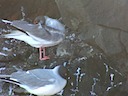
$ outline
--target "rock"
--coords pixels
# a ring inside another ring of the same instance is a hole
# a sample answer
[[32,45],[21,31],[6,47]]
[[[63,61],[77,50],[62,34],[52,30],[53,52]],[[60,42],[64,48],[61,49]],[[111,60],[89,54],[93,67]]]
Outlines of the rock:
[[57,4],[63,20],[68,27],[70,27],[70,28],[75,30],[78,29],[78,28],[81,23],[84,24],[85,24],[85,21],[87,24],[88,20],[87,22],[88,19],[84,18],[88,16],[87,15],[85,11],[84,4],[86,4],[85,1],[81,0],[77,1],[78,0],[64,0],[66,1],[55,0]]
[[[118,35],[123,32],[128,31],[127,23],[128,19],[128,18],[126,18],[128,14],[126,14],[127,12],[127,1],[123,0],[122,1],[118,0],[106,0],[108,1],[101,0],[97,1],[83,0],[76,1],[78,0],[65,0],[63,1],[59,0],[55,0],[56,2],[62,17],[66,25],[72,29],[77,31],[78,32],[79,32],[78,38],[82,39],[80,40],[93,41],[93,44],[95,43],[94,41],[96,41],[96,43],[106,54],[111,55],[117,54],[121,52],[125,48],[122,48],[120,40],[120,38]],[[128,41],[125,40],[125,45]]]
[[[36,17],[40,15],[46,15],[58,18],[60,17],[58,9],[55,2],[50,0],[36,0],[38,1],[33,0],[29,1],[23,0],[13,0],[13,3],[11,0],[7,0],[9,1],[7,2],[3,0],[1,0],[0,3],[0,9],[1,15],[0,13],[0,18],[12,20],[18,19],[22,19],[21,8],[22,6],[23,8],[24,13],[25,11],[25,17],[30,19],[34,19]],[[8,5],[8,9],[7,7]]]
[[121,32],[120,34],[120,38],[122,46],[127,53],[128,53],[128,33],[126,32]]
[[21,41],[12,39],[1,39],[0,44],[1,42],[0,51],[1,49],[0,53],[1,52],[0,58],[0,62],[5,62],[19,60],[17,61],[21,60],[20,61],[27,59],[25,58],[29,58],[28,57],[32,51],[32,47]]
[[71,42],[67,40],[65,40],[65,41],[58,45],[56,52],[56,56],[64,57],[67,56],[71,56],[72,54],[71,46]]
[[99,33],[102,29],[101,27],[96,25],[91,24],[89,25],[88,25],[83,28],[79,28],[78,32],[79,31],[78,39],[79,38],[81,40],[83,40],[87,42],[87,41],[91,41],[95,39],[98,35]]
[[104,50],[105,53],[109,55],[113,55],[121,52],[122,51],[122,47],[120,42],[119,33],[120,35],[120,30],[116,30],[105,28],[104,28],[100,31],[99,32],[96,38],[95,39],[97,45],[103,50]]
[[83,42],[83,44],[79,53],[81,57],[82,60],[82,57],[84,61],[85,60],[88,58],[92,57],[96,54],[100,53],[100,51],[94,47],[88,44]]
[[127,31],[128,31],[128,26],[127,28],[128,22],[128,18],[125,17],[128,17],[127,10],[128,6],[127,5],[128,1],[124,0],[120,1],[121,0],[106,0],[108,1],[102,0],[95,1],[85,0],[84,1],[82,0],[65,0],[63,1],[59,0],[55,0],[57,4],[64,21],[67,25],[73,29],[74,29],[74,25],[78,27],[82,22],[83,25],[87,25],[88,23],[92,23],[97,25],[98,24],[103,25],[120,29]]

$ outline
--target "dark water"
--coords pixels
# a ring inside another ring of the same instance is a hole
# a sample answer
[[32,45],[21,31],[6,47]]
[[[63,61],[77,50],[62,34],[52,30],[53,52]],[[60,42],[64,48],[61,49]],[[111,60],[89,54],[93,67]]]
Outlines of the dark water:
[[[9,56],[1,56],[0,59],[0,69],[2,74],[9,74],[15,71],[16,68],[27,70],[35,68],[52,68],[57,65],[61,64],[66,63],[69,70],[68,84],[66,86],[62,92],[54,96],[128,96],[127,89],[126,91],[125,85],[126,81],[125,76],[121,73],[120,73],[118,68],[117,67],[117,62],[111,57],[107,56],[99,49],[94,45],[91,45],[77,38],[77,32],[70,30],[67,25],[67,27],[68,32],[67,32],[65,40],[61,43],[61,44],[47,49],[47,53],[49,54],[51,59],[46,61],[39,61],[38,56],[38,49],[32,47],[20,41],[11,39],[2,39],[2,37],[0,41],[1,45],[0,48],[1,52],[2,52],[8,55]],[[0,18],[2,18],[12,20],[19,19],[23,18],[24,12],[25,14],[25,19],[32,21],[34,20],[34,18],[40,15],[50,15],[48,16],[59,18],[60,16],[57,7],[53,6],[53,10],[51,7],[54,2],[44,0],[41,2],[42,1],[37,2],[38,0],[36,2],[32,0],[34,3],[22,0],[17,1],[15,0],[7,0],[9,1],[5,4],[4,0],[0,0]],[[22,92],[22,90],[17,87],[17,86],[1,82],[0,84],[1,88],[0,92],[0,96],[8,96],[8,94],[12,95],[13,96],[29,96],[29,94],[26,94]],[[1,24],[0,29],[2,30],[6,27]],[[42,7],[40,3],[44,4],[42,5]],[[33,5],[35,4],[36,6]],[[62,55],[57,55],[60,54]]]

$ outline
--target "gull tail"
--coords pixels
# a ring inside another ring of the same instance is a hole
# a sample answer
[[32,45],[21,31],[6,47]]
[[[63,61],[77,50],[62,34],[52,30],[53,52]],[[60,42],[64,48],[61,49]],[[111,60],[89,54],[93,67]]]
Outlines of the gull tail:
[[11,32],[7,34],[2,34],[6,37],[4,38],[12,38],[16,36],[24,35],[24,33],[20,31],[16,30],[12,30]]
[[20,83],[10,79],[11,75],[0,75],[0,81],[6,82],[18,85],[20,86]]
[[6,20],[2,19],[1,21],[4,23],[11,24],[13,22]]
[[14,84],[17,85],[21,86],[20,85],[20,83],[9,79],[4,78],[0,78],[0,82],[1,81]]
[[24,33],[18,30],[11,30],[11,32],[7,34],[2,34],[0,37],[5,38],[12,38],[20,40],[26,39],[25,38],[27,35]]

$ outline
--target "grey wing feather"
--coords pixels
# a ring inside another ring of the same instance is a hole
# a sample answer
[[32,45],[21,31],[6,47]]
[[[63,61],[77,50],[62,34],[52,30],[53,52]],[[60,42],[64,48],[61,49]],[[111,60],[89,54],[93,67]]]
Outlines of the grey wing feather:
[[46,40],[46,39],[50,39],[51,37],[51,36],[50,32],[46,31],[41,25],[37,24],[29,24],[28,22],[19,20],[14,20],[16,21],[12,21],[11,25],[17,28],[26,32],[27,34],[32,35],[36,37],[38,37],[42,39],[42,38]]
[[12,72],[12,77],[11,78],[15,79],[22,84],[25,85],[29,86],[31,88],[36,89],[36,88],[50,84],[52,84],[56,81],[54,81],[55,79],[49,72],[49,71],[42,69],[44,70],[40,69],[36,69],[34,70],[30,70],[29,73],[24,72],[26,71],[21,71],[13,73]]

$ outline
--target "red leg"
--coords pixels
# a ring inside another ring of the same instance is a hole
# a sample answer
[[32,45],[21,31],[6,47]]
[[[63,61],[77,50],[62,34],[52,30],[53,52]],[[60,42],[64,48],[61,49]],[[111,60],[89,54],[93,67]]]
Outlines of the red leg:
[[[50,59],[47,55],[46,57],[45,51],[45,47],[41,48],[43,47],[40,47],[39,50],[40,53],[38,54],[40,55],[39,58],[41,60],[45,60]],[[43,57],[42,55],[43,53]]]

